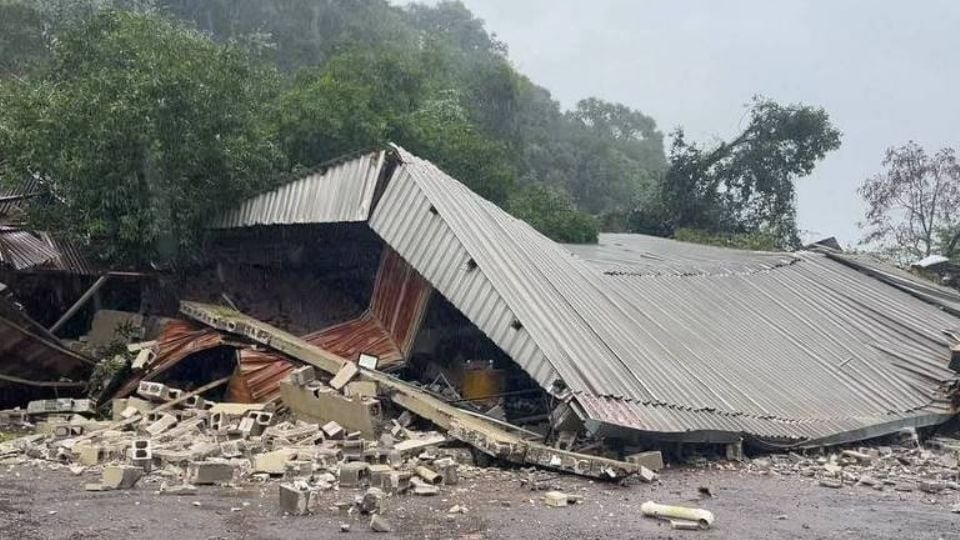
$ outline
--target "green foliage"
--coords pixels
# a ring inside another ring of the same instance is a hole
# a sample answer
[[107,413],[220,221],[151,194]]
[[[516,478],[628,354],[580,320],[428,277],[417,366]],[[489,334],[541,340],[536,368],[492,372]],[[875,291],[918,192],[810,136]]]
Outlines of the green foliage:
[[780,238],[775,234],[765,231],[757,231],[739,234],[714,234],[699,230],[687,228],[681,228],[674,233],[673,238],[680,241],[724,247],[750,250],[769,251],[776,251],[781,249]]
[[670,157],[670,167],[659,185],[658,198],[639,209],[634,220],[640,233],[646,228],[674,231],[684,228],[698,229],[710,234],[729,235],[753,234],[762,231],[777,238],[777,244],[784,248],[798,243],[795,215],[795,180],[811,173],[815,165],[830,151],[839,147],[841,133],[832,126],[825,110],[802,105],[782,106],[768,99],[755,98],[749,112],[749,124],[734,140],[708,148],[687,141],[682,130],[675,132]]
[[190,255],[208,218],[264,186],[282,159],[265,122],[278,80],[272,70],[251,64],[242,51],[213,43],[196,32],[160,17],[130,12],[106,11],[57,37],[49,65],[27,79],[8,83],[0,89],[0,155],[7,157],[2,172],[8,181],[36,175],[50,193],[49,203],[30,212],[35,225],[94,245],[102,258],[117,263],[142,264],[159,258],[174,261]]
[[568,194],[558,189],[543,185],[532,184],[522,187],[510,196],[508,208],[511,214],[525,221],[546,236],[558,242],[567,243],[597,243],[598,229],[596,220],[591,216],[577,210]]

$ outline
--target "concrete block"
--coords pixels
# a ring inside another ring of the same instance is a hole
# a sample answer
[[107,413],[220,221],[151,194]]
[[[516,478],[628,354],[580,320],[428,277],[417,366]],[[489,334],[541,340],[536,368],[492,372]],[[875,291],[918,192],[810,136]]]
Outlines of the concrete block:
[[184,401],[184,407],[202,410],[205,409],[206,401],[200,395],[195,395],[188,398]]
[[158,419],[145,428],[146,432],[155,437],[177,424],[177,418],[170,414],[162,413],[159,419]]
[[357,396],[375,398],[378,396],[378,388],[376,383],[372,381],[352,381],[345,386],[344,393],[348,396]]
[[369,476],[369,465],[365,462],[358,461],[354,462],[347,462],[340,466],[339,473],[339,483],[341,487],[357,487],[363,485],[367,480]]
[[339,370],[328,385],[336,390],[340,390],[358,374],[359,370],[358,366],[354,363],[348,362]]
[[147,381],[141,381],[138,387],[137,394],[146,399],[152,401],[162,401],[166,393],[167,389],[165,385],[158,383]]
[[323,425],[321,429],[327,439],[335,440],[339,439],[343,439],[345,435],[345,430],[336,421],[331,421]]
[[289,376],[291,383],[297,386],[306,386],[307,384],[316,380],[316,369],[312,366],[303,366],[292,371]]
[[284,483],[279,485],[279,497],[280,507],[282,511],[290,515],[299,516],[308,514],[314,512],[319,504],[319,490],[312,488],[306,484],[294,483]]
[[200,485],[228,484],[233,481],[235,470],[235,466],[229,462],[219,461],[196,461],[189,464],[187,475],[188,481],[193,484]]
[[547,506],[556,507],[566,507],[569,503],[569,497],[567,494],[557,491],[549,491],[544,496],[544,501]]
[[658,475],[648,468],[642,465],[640,465],[637,473],[638,477],[642,482],[646,483],[650,483],[656,481],[658,477]]
[[103,453],[101,445],[86,444],[74,446],[73,450],[77,455],[77,462],[82,465],[87,466],[93,466],[99,464]]
[[297,419],[318,424],[334,421],[348,431],[361,431],[364,438],[371,440],[376,438],[379,426],[382,421],[382,409],[379,400],[357,396],[345,396],[328,387],[319,388],[315,394],[306,388],[294,386],[282,381],[280,388],[283,403],[289,407]]
[[424,466],[418,466],[414,468],[414,473],[419,477],[425,481],[426,483],[435,485],[440,483],[443,479],[441,475],[429,468]]
[[131,460],[136,461],[145,460],[149,461],[153,458],[151,441],[148,439],[136,439],[133,440],[129,449],[128,455]]
[[241,419],[238,430],[244,438],[261,434],[260,433],[260,427],[253,418],[248,416]]
[[257,473],[264,473],[274,475],[283,475],[286,470],[286,466],[288,462],[293,460],[296,452],[284,449],[258,454],[253,457],[253,470]]
[[625,457],[625,461],[632,464],[641,465],[655,472],[662,470],[664,466],[662,455],[660,451],[649,451],[633,454]]
[[93,414],[95,411],[95,405],[93,401],[88,399],[73,399],[72,402],[71,410],[73,413],[84,414]]
[[373,465],[369,465],[368,469],[371,486],[378,487],[382,489],[389,489],[390,483],[390,473],[394,472],[394,468],[389,465],[381,464],[375,464]]
[[459,478],[458,473],[459,467],[457,463],[451,458],[448,457],[435,460],[431,466],[442,476],[442,483],[445,485],[457,485]]
[[132,489],[144,474],[143,468],[125,465],[111,465],[104,467],[102,473],[101,484],[108,489]]
[[250,404],[236,403],[215,403],[208,409],[211,414],[220,413],[227,417],[241,418],[251,411],[260,411],[265,410],[267,404],[259,403]]

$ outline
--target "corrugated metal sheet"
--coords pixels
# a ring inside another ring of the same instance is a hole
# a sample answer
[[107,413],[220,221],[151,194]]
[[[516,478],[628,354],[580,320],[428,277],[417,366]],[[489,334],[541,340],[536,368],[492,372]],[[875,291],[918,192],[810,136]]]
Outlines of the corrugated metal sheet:
[[284,356],[274,352],[247,348],[240,350],[238,368],[228,384],[227,399],[232,402],[251,403],[260,403],[279,400],[280,396],[279,384],[296,366]]
[[370,311],[366,311],[361,317],[344,322],[304,336],[304,340],[314,345],[352,361],[357,361],[361,353],[371,354],[379,357],[381,368],[387,367],[402,362],[404,357],[397,345],[380,322]]
[[89,261],[80,247],[73,243],[65,240],[55,238],[47,232],[38,232],[37,235],[58,255],[38,269],[49,270],[81,275],[97,275],[101,273],[96,266]]
[[[35,323],[18,314],[4,299],[0,317],[0,375],[14,379],[36,382],[86,381],[95,363],[94,361],[63,346],[60,340]],[[12,384],[9,380],[0,382],[0,387]]]
[[749,251],[680,242],[668,239],[636,234],[616,234],[604,233],[597,244],[568,244],[563,247],[607,273],[614,274],[649,275],[723,275],[766,270],[790,264],[796,261],[797,257],[791,253]]
[[155,355],[150,364],[144,368],[144,372],[132,374],[120,389],[115,392],[114,397],[125,397],[136,391],[141,380],[153,380],[172,368],[191,355],[218,347],[224,344],[223,335],[216,330],[187,321],[179,320],[171,320],[164,327],[162,332],[153,348]]
[[827,257],[858,270],[921,299],[940,306],[956,315],[960,316],[960,292],[954,289],[942,286],[881,261],[875,257],[867,254],[856,254],[840,253],[825,251]]
[[55,260],[59,254],[45,242],[31,233],[17,228],[0,226],[0,264],[6,265],[16,270],[22,270],[39,266]]
[[619,238],[635,248],[604,244],[579,258],[479,197],[429,163],[400,150],[401,162],[370,220],[370,226],[439,291],[548,390],[572,389],[587,415],[605,423],[659,433],[744,432],[777,440],[813,439],[872,426],[887,418],[894,424],[945,411],[946,385],[956,378],[946,367],[951,341],[944,332],[960,332],[960,320],[923,301],[816,253],[770,254],[735,252],[642,238]]
[[30,199],[40,194],[42,190],[42,186],[38,180],[34,178],[30,178],[11,186],[9,185],[0,186],[0,222],[6,224],[22,222],[28,204]]
[[355,222],[365,221],[369,215],[386,154],[382,151],[376,151],[348,161],[336,163],[296,181],[283,185],[272,191],[253,198],[215,220],[211,228],[231,228],[261,225],[316,223]]
[[303,336],[306,341],[355,362],[361,353],[379,356],[381,369],[392,367],[403,362],[409,354],[422,321],[432,289],[426,281],[389,247],[385,246],[373,289],[370,307],[358,318]]

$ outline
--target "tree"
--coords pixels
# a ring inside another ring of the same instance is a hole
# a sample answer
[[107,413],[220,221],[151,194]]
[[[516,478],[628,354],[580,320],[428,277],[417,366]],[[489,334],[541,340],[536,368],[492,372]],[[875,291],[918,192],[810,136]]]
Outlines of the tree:
[[536,184],[522,187],[511,195],[508,206],[509,212],[516,217],[525,221],[544,235],[558,242],[567,243],[596,243],[598,235],[597,222],[593,217],[577,210],[568,194],[556,188]]
[[887,150],[883,165],[886,170],[866,180],[858,191],[867,204],[866,222],[860,225],[868,231],[862,243],[878,243],[882,249],[906,263],[931,255],[940,247],[947,258],[953,256],[960,241],[960,166],[952,148],[945,148],[930,157],[918,143],[911,141],[905,145]]
[[30,176],[40,179],[49,196],[29,213],[35,225],[95,246],[94,251],[113,264],[142,265],[162,258],[174,262],[192,254],[206,219],[266,185],[283,160],[266,122],[277,84],[274,70],[252,64],[241,50],[214,43],[197,32],[160,17],[130,12],[105,11],[79,26],[57,36],[49,65],[30,77],[0,87],[0,155],[6,156],[1,175],[10,182]]
[[722,235],[762,233],[775,236],[780,247],[797,246],[798,237],[795,219],[795,180],[810,174],[816,164],[830,151],[839,147],[841,134],[830,122],[828,114],[822,109],[801,105],[782,106],[770,100],[758,97],[753,100],[746,129],[730,141],[707,147],[688,142],[681,128],[674,133],[670,157],[670,167],[660,183],[656,200],[637,211],[634,222],[672,233],[683,228],[697,229],[705,233]]

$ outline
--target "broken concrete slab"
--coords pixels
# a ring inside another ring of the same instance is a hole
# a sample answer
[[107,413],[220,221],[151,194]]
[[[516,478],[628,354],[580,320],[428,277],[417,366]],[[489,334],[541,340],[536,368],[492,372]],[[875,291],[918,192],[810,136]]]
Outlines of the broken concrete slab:
[[647,468],[654,472],[658,472],[664,468],[664,464],[662,454],[660,451],[647,451],[630,455],[625,457],[626,462],[646,467]]
[[122,490],[133,488],[142,477],[144,473],[143,469],[139,467],[124,465],[110,465],[105,467],[102,472],[101,484],[107,489]]
[[228,484],[233,481],[236,468],[233,464],[223,461],[196,461],[190,463],[186,477],[191,484],[200,485],[209,485]]
[[297,483],[284,483],[279,485],[279,501],[281,510],[289,515],[300,516],[315,512],[319,502],[318,492],[320,491],[302,483]]
[[330,381],[329,386],[339,391],[358,374],[359,370],[356,364],[349,362],[344,364],[336,374]]
[[382,411],[378,400],[357,395],[347,397],[328,387],[320,387],[314,392],[307,388],[295,386],[287,382],[281,382],[280,387],[281,398],[298,419],[319,424],[334,421],[348,431],[359,431],[364,438],[376,439],[376,426],[382,421]]
[[[539,443],[528,441],[485,420],[470,415],[452,405],[445,403],[413,386],[376,371],[362,371],[359,376],[364,380],[375,382],[395,404],[432,422],[456,438],[491,456],[513,462],[537,465],[591,477],[611,479],[621,478],[637,472],[639,466],[621,461],[550,448]],[[336,375],[348,361],[281,330],[231,309],[192,302],[181,302],[181,312],[189,317],[220,330],[243,335],[257,342],[289,355],[332,375]],[[281,392],[294,390],[302,394],[306,390],[281,382]]]

